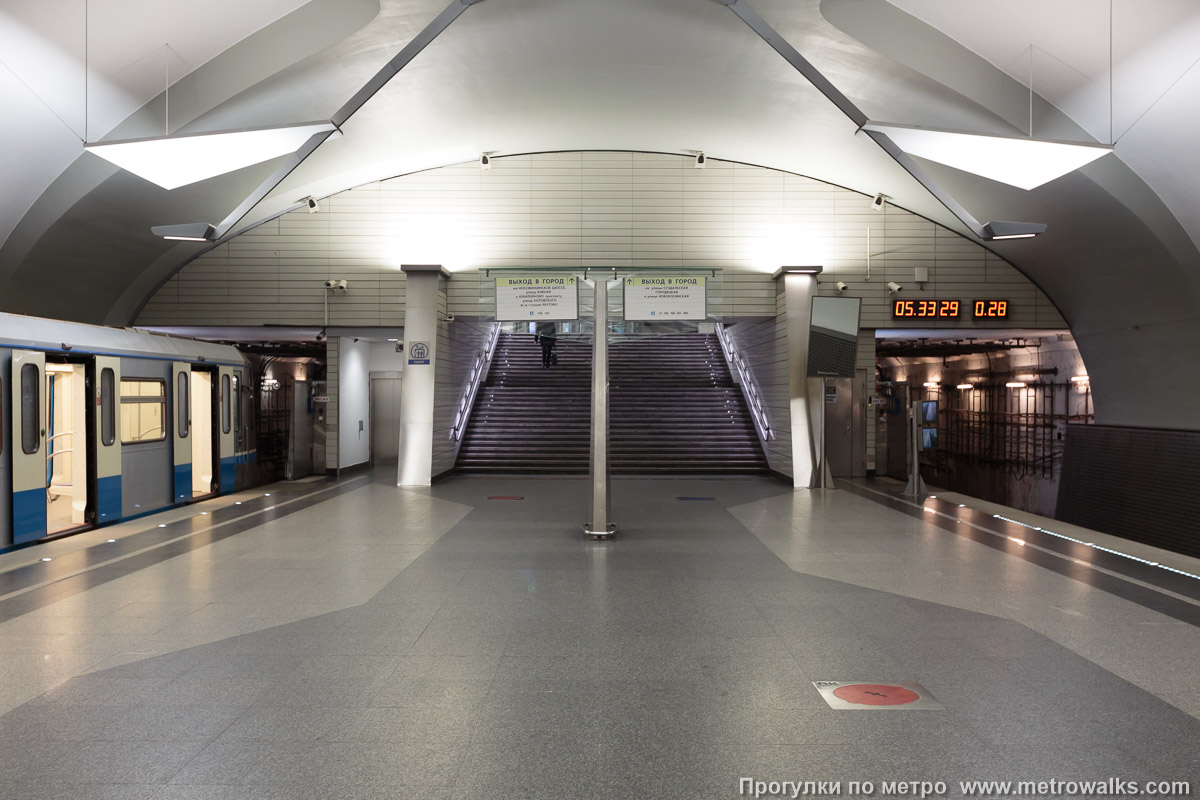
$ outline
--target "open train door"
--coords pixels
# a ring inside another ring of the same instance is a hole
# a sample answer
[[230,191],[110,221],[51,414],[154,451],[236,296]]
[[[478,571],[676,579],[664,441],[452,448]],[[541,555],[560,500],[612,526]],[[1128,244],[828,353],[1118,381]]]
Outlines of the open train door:
[[45,363],[45,353],[25,350],[13,350],[10,389],[13,440],[12,445],[12,531],[14,544],[22,544],[44,538],[47,534],[47,504],[46,403],[43,394]]
[[[173,499],[175,503],[187,503],[193,498],[193,474],[191,432],[191,408],[192,400],[191,377],[191,364],[174,361],[172,365],[172,388],[174,399],[174,418],[172,426],[173,458]],[[200,413],[205,413],[205,409],[201,409]]]
[[236,487],[236,433],[237,399],[234,392],[233,367],[221,366],[219,370],[219,412],[218,416],[219,446],[219,492],[233,492]]
[[96,523],[103,524],[119,520],[122,514],[122,473],[120,416],[117,409],[121,373],[120,358],[115,357],[97,356],[95,360],[96,418],[93,430],[96,437]]

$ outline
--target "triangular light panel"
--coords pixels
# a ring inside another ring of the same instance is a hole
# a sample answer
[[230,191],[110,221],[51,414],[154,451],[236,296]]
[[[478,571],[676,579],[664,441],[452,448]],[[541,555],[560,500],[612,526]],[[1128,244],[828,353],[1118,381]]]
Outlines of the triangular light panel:
[[332,123],[322,122],[278,127],[87,144],[85,149],[128,171],[169,190],[295,152],[313,135],[336,130]]
[[1027,190],[1033,189],[1081,167],[1112,151],[1112,146],[1064,143],[1026,138],[1016,138],[950,131],[884,123],[867,122],[863,129],[884,133],[902,150],[910,154]]

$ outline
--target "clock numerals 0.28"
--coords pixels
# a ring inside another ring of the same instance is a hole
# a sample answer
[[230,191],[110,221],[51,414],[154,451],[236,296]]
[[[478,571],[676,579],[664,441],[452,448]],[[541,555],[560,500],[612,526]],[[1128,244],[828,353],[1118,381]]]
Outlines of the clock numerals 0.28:
[[978,300],[974,302],[974,312],[973,316],[976,318],[1003,318],[1007,316],[1008,312],[1008,301],[1004,300]]
[[893,318],[953,319],[959,316],[961,308],[961,302],[957,300],[895,300],[893,307]]

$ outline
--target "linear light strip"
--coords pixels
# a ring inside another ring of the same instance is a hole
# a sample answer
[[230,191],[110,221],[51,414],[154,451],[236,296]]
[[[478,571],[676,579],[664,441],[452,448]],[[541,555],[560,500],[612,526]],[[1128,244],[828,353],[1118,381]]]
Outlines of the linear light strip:
[[992,514],[994,518],[1018,525],[1065,540],[1128,559],[1194,579],[1200,580],[1200,576],[1126,553],[1100,545],[1055,532],[1044,528],[1031,525],[997,514]]

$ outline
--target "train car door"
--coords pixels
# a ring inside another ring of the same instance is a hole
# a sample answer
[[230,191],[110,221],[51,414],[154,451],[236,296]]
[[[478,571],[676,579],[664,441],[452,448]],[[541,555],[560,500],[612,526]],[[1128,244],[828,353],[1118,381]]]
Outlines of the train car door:
[[120,383],[120,359],[115,357],[96,356],[95,361],[95,421],[92,429],[96,442],[96,520],[99,525],[119,520],[122,514],[121,447],[120,417],[117,412],[118,394]]
[[193,495],[192,435],[191,427],[192,385],[191,365],[183,362],[172,362],[172,384],[174,415],[172,429],[173,455],[173,499],[175,503],[184,503],[190,501]]
[[[6,496],[11,490],[11,456],[13,431],[9,409],[8,391],[10,382],[11,350],[0,349],[0,493]],[[0,548],[12,545],[11,512],[11,504],[7,502],[0,502]]]
[[45,363],[46,453],[45,478],[48,535],[60,533],[90,524],[90,486],[88,420],[89,396],[86,364],[55,358]]
[[21,544],[45,538],[47,525],[46,436],[45,420],[46,408],[43,396],[44,353],[24,350],[13,350],[9,393],[12,419],[12,519],[12,536],[14,544]]
[[232,367],[220,366],[216,375],[219,379],[218,424],[219,483],[217,490],[221,492],[235,491],[236,485],[236,448],[237,404],[234,389],[234,371]]
[[190,367],[190,446],[191,471],[188,499],[194,499],[211,494],[217,490],[216,451],[216,430],[214,421],[217,415],[217,404],[214,382],[214,372],[200,369]]

